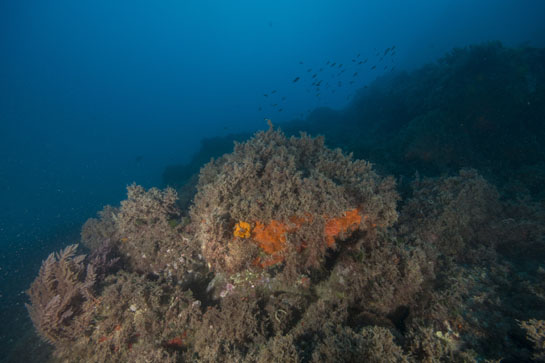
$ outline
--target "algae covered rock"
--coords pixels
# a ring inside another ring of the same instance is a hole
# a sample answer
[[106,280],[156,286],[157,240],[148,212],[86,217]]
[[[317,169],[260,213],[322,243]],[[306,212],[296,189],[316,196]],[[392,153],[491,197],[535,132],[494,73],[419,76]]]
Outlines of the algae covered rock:
[[373,235],[375,229],[392,225],[397,220],[396,203],[398,198],[393,178],[381,178],[374,172],[370,163],[362,160],[353,160],[351,155],[345,155],[338,149],[332,150],[325,147],[323,137],[313,138],[303,134],[299,137],[286,138],[282,131],[272,129],[272,124],[268,131],[258,133],[246,143],[236,143],[233,152],[209,163],[202,168],[191,216],[194,230],[201,245],[203,256],[214,271],[235,273],[251,268],[264,268],[284,266],[298,272],[322,265],[327,248],[334,248],[356,232]]

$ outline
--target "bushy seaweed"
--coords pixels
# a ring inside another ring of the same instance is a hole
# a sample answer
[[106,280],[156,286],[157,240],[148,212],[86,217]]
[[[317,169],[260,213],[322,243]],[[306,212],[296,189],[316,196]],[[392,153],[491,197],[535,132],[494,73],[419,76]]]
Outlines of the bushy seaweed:
[[[397,195],[392,178],[380,178],[366,161],[355,160],[337,150],[325,148],[323,138],[312,138],[304,134],[299,138],[286,138],[282,132],[271,128],[266,132],[260,132],[252,139],[242,144],[236,144],[234,152],[208,164],[202,169],[194,205],[191,211],[192,221],[205,258],[213,270],[231,273],[241,272],[252,265],[271,266],[284,261],[290,269],[302,272],[306,268],[319,266],[323,263],[326,250],[335,244],[335,239],[346,239],[354,231],[372,233],[376,227],[387,227],[397,219],[396,205]],[[246,234],[242,233],[242,224]]]

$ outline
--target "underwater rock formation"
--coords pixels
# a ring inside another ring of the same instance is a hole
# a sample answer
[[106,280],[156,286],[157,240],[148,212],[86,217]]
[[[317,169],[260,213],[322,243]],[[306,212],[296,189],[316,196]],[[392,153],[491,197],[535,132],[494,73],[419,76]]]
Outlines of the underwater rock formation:
[[[518,208],[501,200],[496,189],[474,170],[466,169],[451,177],[415,179],[410,196],[396,212],[397,195],[392,179],[379,177],[368,164],[324,147],[322,138],[288,138],[272,128],[235,147],[235,151],[203,167],[189,224],[178,208],[174,191],[128,186],[128,197],[119,208],[108,208],[85,227],[85,241],[103,241],[86,262],[82,256],[74,257],[75,245],[47,258],[29,292],[32,304],[28,309],[38,332],[55,347],[54,357],[66,361],[214,362],[219,361],[263,362],[271,361],[324,362],[364,360],[398,362],[421,361],[472,361],[510,355],[519,359],[542,359],[542,313],[535,307],[542,305],[545,287],[541,279],[520,274],[521,284],[509,272],[518,268],[497,250],[504,243],[532,247],[535,253],[543,245],[542,234],[529,233],[522,243],[515,236],[537,227],[542,214],[538,206]],[[525,334],[535,346],[532,353],[519,346]],[[519,334],[518,339],[504,339],[511,334]],[[490,310],[506,312],[500,315],[490,314]],[[223,250],[222,255],[207,252]]]
[[284,261],[287,270],[302,272],[309,268],[316,268],[323,264],[326,250],[348,237],[354,232],[373,234],[375,229],[392,225],[397,220],[396,203],[398,198],[393,178],[380,178],[366,161],[353,159],[339,150],[325,148],[323,138],[312,138],[303,133],[300,137],[286,138],[281,131],[271,128],[266,132],[259,132],[247,142],[235,145],[235,151],[209,163],[202,168],[194,204],[191,209],[192,224],[202,248],[202,253],[212,270],[231,274],[241,272],[253,266],[270,267]]
[[[136,185],[128,186],[128,196],[119,207],[107,207],[84,225],[80,240],[91,251],[90,258],[74,257],[74,245],[47,259],[31,288],[29,311],[38,333],[54,346],[54,356],[61,361],[118,362],[326,362],[349,361],[394,362],[540,361],[544,360],[545,283],[545,207],[542,196],[542,165],[536,162],[542,144],[528,144],[530,154],[516,154],[485,169],[458,168],[462,165],[479,167],[486,158],[459,140],[454,127],[461,118],[473,136],[492,126],[497,136],[524,112],[530,112],[530,128],[543,113],[538,100],[544,92],[539,82],[530,89],[518,82],[518,110],[503,92],[498,99],[514,112],[498,128],[490,121],[499,116],[492,97],[485,100],[486,110],[474,108],[475,102],[503,69],[509,79],[519,63],[533,65],[522,72],[531,79],[542,79],[543,50],[506,50],[495,44],[455,51],[439,63],[411,74],[395,76],[397,94],[387,81],[362,98],[362,109],[355,106],[345,113],[329,114],[323,124],[313,124],[314,132],[328,129],[335,142],[362,155],[377,155],[385,164],[377,166],[325,146],[323,137],[289,137],[272,128],[236,145],[234,151],[203,166],[197,183],[189,182],[181,203],[173,189],[145,189]],[[396,172],[403,198],[399,198],[393,178],[379,175],[377,168]],[[497,139],[511,151],[523,142],[528,128],[511,145],[502,138]],[[525,174],[503,176],[515,173],[509,163],[523,160]],[[478,58],[485,54],[493,69],[479,69]],[[444,125],[437,138],[430,131],[435,121]],[[352,123],[338,123],[336,117],[353,117]],[[443,84],[435,97],[427,89]],[[517,55],[507,67],[499,67],[513,54]],[[426,177],[412,176],[416,166]],[[458,82],[457,74],[469,74]],[[523,104],[529,96],[533,106]],[[360,118],[372,120],[365,125]]]

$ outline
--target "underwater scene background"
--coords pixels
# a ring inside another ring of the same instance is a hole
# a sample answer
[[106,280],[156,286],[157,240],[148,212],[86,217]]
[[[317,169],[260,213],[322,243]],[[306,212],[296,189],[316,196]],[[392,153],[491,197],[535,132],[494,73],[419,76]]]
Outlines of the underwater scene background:
[[0,2],[0,362],[518,362],[545,361],[545,2],[535,0],[467,1],[207,1]]

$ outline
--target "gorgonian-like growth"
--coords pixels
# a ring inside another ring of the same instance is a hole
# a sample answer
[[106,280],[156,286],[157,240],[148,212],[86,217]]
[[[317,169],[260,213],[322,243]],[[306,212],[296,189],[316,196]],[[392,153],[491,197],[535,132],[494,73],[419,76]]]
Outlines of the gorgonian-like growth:
[[92,263],[86,267],[84,263],[85,255],[75,256],[77,244],[73,244],[56,253],[51,253],[41,266],[38,277],[34,281],[27,292],[32,303],[26,305],[34,325],[41,337],[48,342],[55,344],[76,339],[78,335],[88,327],[89,321],[95,302],[92,292],[96,279],[96,275]]

